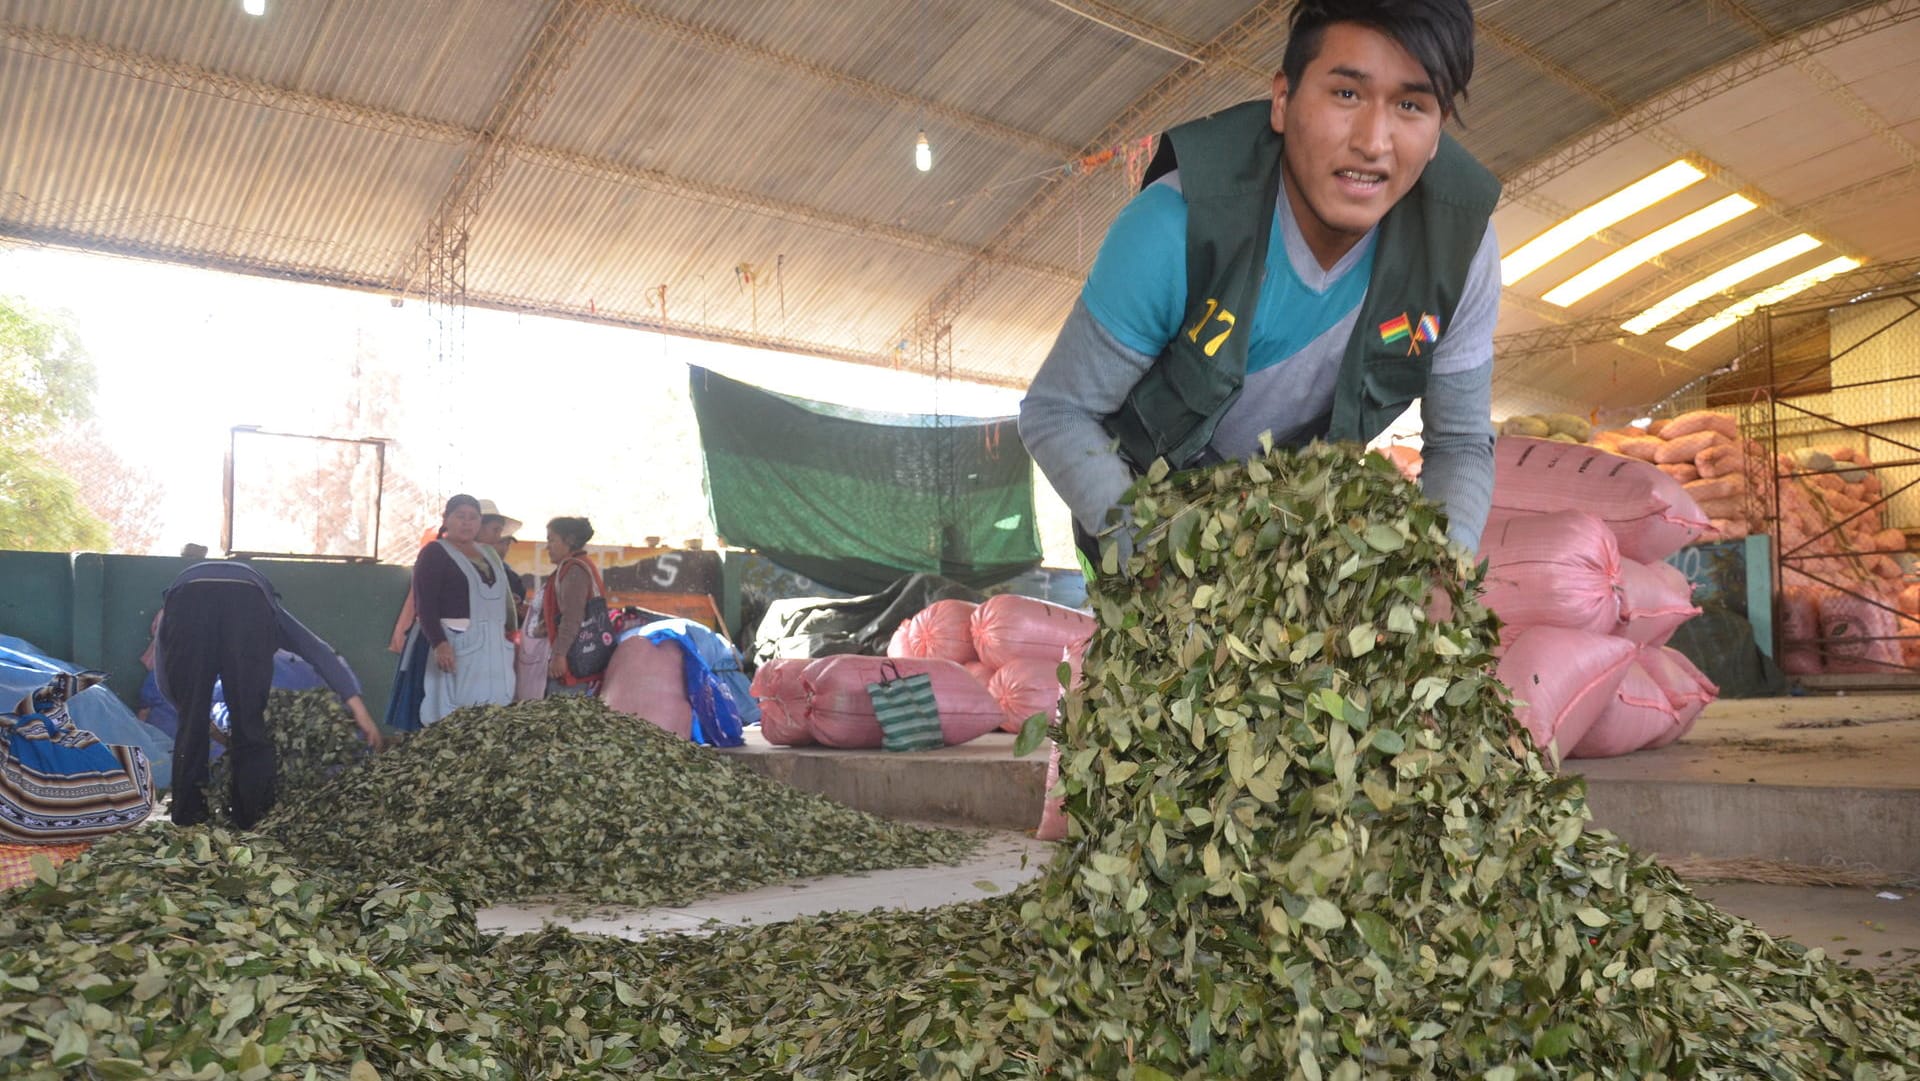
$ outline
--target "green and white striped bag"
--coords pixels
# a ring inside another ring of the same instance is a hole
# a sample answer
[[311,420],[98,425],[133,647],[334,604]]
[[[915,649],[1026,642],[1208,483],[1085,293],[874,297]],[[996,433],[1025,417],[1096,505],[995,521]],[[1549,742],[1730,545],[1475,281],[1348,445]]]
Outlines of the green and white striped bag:
[[867,686],[883,736],[883,747],[889,751],[913,751],[944,747],[944,738],[931,677],[925,674],[901,677],[896,667],[890,664],[883,667],[892,670],[892,677]]

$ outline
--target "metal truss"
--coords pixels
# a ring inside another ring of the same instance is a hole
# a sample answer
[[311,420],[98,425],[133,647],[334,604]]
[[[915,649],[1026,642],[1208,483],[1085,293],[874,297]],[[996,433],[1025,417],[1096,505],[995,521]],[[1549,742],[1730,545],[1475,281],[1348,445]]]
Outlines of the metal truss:
[[1579,136],[1547,156],[1504,178],[1504,201],[1514,201],[1629,138],[1642,133],[1722,93],[1825,50],[1920,17],[1920,0],[1890,0],[1884,3],[1858,8],[1811,30],[1781,34],[1702,77],[1636,106],[1629,112]]
[[[1801,55],[1792,62],[1830,98],[1848,110],[1886,146],[1902,158],[1910,167],[1920,165],[1920,148],[1899,133],[1876,111],[1855,93],[1829,68],[1802,46]],[[1709,5],[1724,10],[1765,38],[1771,33],[1765,23],[1739,0],[1705,0]]]
[[780,50],[761,45],[661,13],[636,0],[588,0],[650,31],[692,43],[722,55],[747,58],[808,77],[859,97],[935,117],[951,127],[1022,147],[1060,161],[1066,161],[1078,153],[1072,145],[927,98],[919,97]]
[[[1262,0],[1253,9],[1211,41],[1194,51],[1195,59],[1181,64],[1143,93],[1083,149],[1082,153],[1092,153],[1149,132],[1191,99],[1224,58],[1243,53],[1250,43],[1286,20],[1294,0]],[[999,231],[956,276],[931,297],[922,310],[892,338],[909,343],[913,356],[931,354],[931,340],[950,333],[955,316],[973,302],[997,273],[1002,259],[1018,250],[1032,234],[1078,186],[1081,176],[1047,185],[1009,218]]]
[[[380,133],[447,145],[476,144],[484,133],[468,127],[285,88],[36,29],[0,24],[0,41],[16,51],[127,78],[296,115],[312,117]],[[961,261],[978,256],[974,247],[932,235],[650,169],[637,168],[571,150],[507,137],[494,141],[498,149],[530,163],[717,206],[850,235],[877,239],[902,247]],[[1004,256],[1003,267],[1053,280],[1079,280],[1078,270]]]
[[534,120],[551,96],[556,79],[587,36],[598,16],[586,0],[558,0],[532,41],[464,157],[428,223],[425,234],[406,263],[392,277],[391,292],[406,295],[424,275],[428,299],[460,297],[465,291],[465,262],[471,226],[483,202],[491,194],[508,159],[508,143],[523,126]]
[[[1494,341],[1496,357],[1502,360],[1561,351],[1574,346],[1610,342],[1628,343],[1637,337],[1623,330],[1620,324],[1639,310],[1620,309],[1598,317],[1591,317],[1555,326],[1497,336]],[[1796,308],[1806,303],[1826,307],[1866,297],[1891,287],[1911,287],[1920,276],[1920,257],[1890,262],[1869,263],[1853,271],[1835,277],[1784,302]],[[1502,300],[1538,311],[1528,299],[1509,293]],[[1669,363],[1678,354],[1668,355]]]

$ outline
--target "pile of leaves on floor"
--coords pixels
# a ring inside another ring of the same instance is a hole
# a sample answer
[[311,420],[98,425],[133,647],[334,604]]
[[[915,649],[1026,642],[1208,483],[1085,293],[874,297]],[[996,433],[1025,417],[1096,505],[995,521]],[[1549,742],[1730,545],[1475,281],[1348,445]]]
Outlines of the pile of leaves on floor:
[[[264,720],[275,751],[277,800],[282,803],[299,800],[315,793],[350,768],[365,764],[374,754],[336,695],[324,690],[292,691],[271,691]],[[217,825],[232,825],[230,808],[231,756],[224,754],[210,764],[206,788],[210,819]],[[407,734],[384,728],[381,735],[388,749],[398,747]]]
[[570,696],[500,707],[462,710],[319,788],[285,799],[261,826],[301,862],[369,880],[402,875],[440,885],[482,903],[550,898],[643,906],[685,903],[703,895],[743,891],[792,878],[955,862],[977,849],[979,836],[887,821],[764,777],[725,754],[692,744],[591,698]]
[[[1491,622],[1472,598],[1475,572],[1446,547],[1439,515],[1382,460],[1318,449],[1173,477],[1151,476],[1132,504],[1140,543],[1095,596],[1099,627],[1063,721],[1063,783],[1071,836],[1044,878],[1007,897],[934,910],[812,917],[774,926],[618,943],[554,931],[512,940],[476,936],[459,901],[355,873],[301,872],[257,851],[244,863],[218,834],[147,869],[122,845],[52,870],[0,919],[0,979],[9,990],[0,1066],[53,1077],[62,1063],[192,1063],[229,1070],[253,1040],[253,1075],[377,1076],[1213,1079],[1218,1078],[1908,1078],[1920,1076],[1920,1001],[1722,913],[1607,835],[1587,832],[1582,783],[1544,770],[1490,671]],[[161,900],[142,876],[186,883]]]

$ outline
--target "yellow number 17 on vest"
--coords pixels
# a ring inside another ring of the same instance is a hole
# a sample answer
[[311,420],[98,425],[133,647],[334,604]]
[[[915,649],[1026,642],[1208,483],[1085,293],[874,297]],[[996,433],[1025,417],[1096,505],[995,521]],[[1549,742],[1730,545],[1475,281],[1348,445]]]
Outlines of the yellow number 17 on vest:
[[1198,343],[1201,331],[1208,323],[1216,320],[1225,326],[1224,330],[1209,339],[1203,347],[1205,355],[1213,357],[1231,334],[1236,323],[1236,319],[1233,313],[1221,307],[1217,299],[1210,298],[1205,301],[1207,312],[1186,333],[1191,341]]

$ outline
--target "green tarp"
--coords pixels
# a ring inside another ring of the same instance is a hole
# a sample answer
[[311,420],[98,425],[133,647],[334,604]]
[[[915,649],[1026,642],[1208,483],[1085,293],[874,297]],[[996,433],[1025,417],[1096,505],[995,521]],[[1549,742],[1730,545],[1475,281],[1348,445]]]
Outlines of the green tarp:
[[729,544],[756,549],[778,563],[849,593],[873,593],[909,573],[933,573],[976,587],[1000,582],[1039,564],[1041,552],[1034,516],[1033,469],[1012,417],[989,419],[882,413],[847,408],[780,395],[698,368],[691,369],[691,394],[703,446],[709,499],[717,531]]

